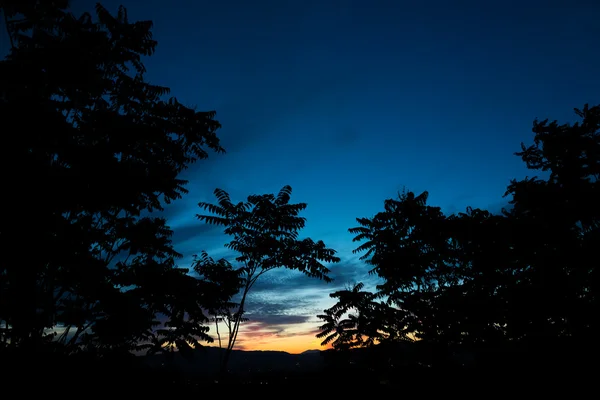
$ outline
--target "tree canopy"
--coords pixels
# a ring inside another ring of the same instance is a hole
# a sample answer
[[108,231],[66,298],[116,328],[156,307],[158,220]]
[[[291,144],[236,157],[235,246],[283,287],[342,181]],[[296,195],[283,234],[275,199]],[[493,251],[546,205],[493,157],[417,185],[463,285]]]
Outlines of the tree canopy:
[[[598,333],[598,273],[595,251],[599,244],[599,219],[600,106],[586,106],[575,111],[582,121],[572,124],[535,120],[533,145],[521,145],[523,151],[516,153],[530,169],[546,173],[547,179],[534,177],[511,181],[506,192],[511,207],[498,214],[470,207],[463,213],[444,215],[440,208],[427,205],[428,193],[405,192],[384,202],[384,209],[371,218],[357,218],[359,226],[349,230],[361,244],[356,250],[371,268],[370,273],[383,280],[373,293],[363,291],[363,283],[349,290],[332,293],[337,302],[320,316],[324,323],[318,336],[335,348],[362,347],[384,342],[413,340],[441,345],[440,350],[458,345],[476,352],[495,350],[518,351],[519,357],[535,354],[535,362],[542,363],[551,355],[559,358],[584,347],[597,348],[595,337]],[[443,362],[448,362],[448,354],[442,354]]]
[[151,21],[130,21],[126,8],[120,7],[114,15],[98,3],[93,17],[89,12],[76,17],[68,8],[68,1],[1,1],[1,6],[13,47],[0,65],[0,74],[3,78],[0,112],[3,117],[3,132],[10,138],[2,159],[8,195],[4,197],[7,212],[0,229],[0,243],[16,257],[3,259],[0,276],[0,342],[4,349],[14,348],[36,350],[50,345],[68,353],[90,351],[99,354],[143,349],[164,350],[177,343],[193,345],[199,340],[209,340],[202,303],[202,284],[174,263],[180,256],[171,243],[172,232],[165,219],[152,213],[186,193],[186,182],[178,176],[183,169],[214,152],[224,152],[216,133],[220,126],[213,111],[197,111],[178,102],[175,97],[165,98],[170,89],[147,82],[143,60],[154,53],[157,42],[152,38]]
[[[216,189],[214,193],[217,199],[217,204],[202,202],[198,206],[211,214],[197,214],[198,219],[206,223],[224,226],[224,233],[232,237],[231,241],[225,246],[238,254],[235,260],[239,266],[234,273],[234,280],[239,278],[240,302],[236,304],[233,311],[229,308],[212,310],[225,319],[228,327],[228,340],[222,366],[225,372],[231,352],[234,347],[246,307],[248,294],[259,278],[267,272],[277,269],[285,269],[300,272],[307,276],[328,282],[332,280],[328,275],[330,271],[324,263],[335,263],[341,261],[336,255],[336,251],[327,247],[323,241],[314,241],[309,238],[299,238],[300,231],[304,228],[306,220],[298,214],[307,207],[306,203],[290,203],[292,190],[291,186],[285,186],[276,194],[249,195],[246,202],[233,203],[228,193],[221,189]],[[203,275],[214,266],[214,261],[205,255],[194,268]],[[221,273],[229,273],[230,263],[221,260]]]

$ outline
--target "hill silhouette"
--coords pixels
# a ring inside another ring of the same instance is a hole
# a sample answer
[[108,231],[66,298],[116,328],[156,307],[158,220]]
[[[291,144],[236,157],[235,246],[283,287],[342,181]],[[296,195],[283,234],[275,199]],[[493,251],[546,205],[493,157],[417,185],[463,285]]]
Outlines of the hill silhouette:
[[[282,351],[257,351],[233,350],[230,357],[228,372],[237,376],[247,376],[259,373],[305,373],[323,369],[325,364],[320,350],[311,350],[298,354],[292,354]],[[193,351],[193,357],[185,358],[175,354],[171,357],[160,354],[142,356],[149,367],[158,369],[165,368],[171,368],[188,377],[211,375],[218,370],[220,359],[223,350],[216,347],[208,346]]]

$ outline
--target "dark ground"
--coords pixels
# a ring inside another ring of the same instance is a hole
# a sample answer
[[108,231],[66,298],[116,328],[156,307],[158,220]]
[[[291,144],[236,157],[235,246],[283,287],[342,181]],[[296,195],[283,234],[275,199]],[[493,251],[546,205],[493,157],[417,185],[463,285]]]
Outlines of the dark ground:
[[177,353],[170,357],[159,355],[148,357],[124,357],[101,360],[83,357],[60,358],[49,354],[12,355],[2,354],[2,388],[7,391],[14,388],[19,394],[36,393],[75,395],[127,395],[156,397],[166,395],[186,395],[206,392],[208,386],[227,384],[283,384],[302,387],[331,387],[335,385],[381,387],[385,385],[416,386],[423,385],[422,390],[435,390],[447,385],[452,388],[481,385],[499,390],[515,385],[532,384],[538,381],[544,385],[577,384],[579,388],[597,380],[599,368],[590,355],[571,352],[560,355],[549,356],[547,351],[544,358],[515,354],[508,351],[474,355],[460,352],[455,349],[447,350],[445,360],[439,360],[439,349],[418,348],[412,344],[393,348],[378,346],[373,349],[347,352],[311,351],[296,355],[281,352],[237,351],[232,354],[229,375],[218,374],[218,349],[209,348],[196,351],[192,360],[186,360]]

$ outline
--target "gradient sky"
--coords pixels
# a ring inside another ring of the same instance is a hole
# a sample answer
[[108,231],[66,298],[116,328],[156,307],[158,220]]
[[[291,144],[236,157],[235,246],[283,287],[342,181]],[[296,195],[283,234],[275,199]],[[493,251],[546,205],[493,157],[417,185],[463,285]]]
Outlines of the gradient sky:
[[[463,211],[468,205],[498,211],[508,201],[501,198],[510,179],[528,175],[521,160],[513,155],[522,141],[530,143],[532,120],[537,117],[573,121],[573,107],[598,103],[600,91],[598,40],[600,36],[600,2],[594,0],[534,1],[512,1],[272,0],[166,1],[113,0],[101,3],[115,13],[119,4],[127,6],[131,20],[153,20],[158,52],[146,62],[149,81],[172,88],[172,94],[186,105],[195,105],[202,110],[215,110],[223,128],[218,132],[227,153],[193,165],[184,175],[191,193],[165,210],[172,227],[177,250],[185,256],[179,265],[189,267],[192,255],[206,249],[213,258],[232,257],[223,246],[227,239],[218,228],[204,225],[195,219],[198,201],[214,201],[213,190],[218,187],[228,191],[236,203],[250,194],[274,193],[287,183],[293,187],[292,202],[307,202],[305,235],[337,249],[342,262],[332,267],[333,283],[328,284],[291,273],[271,272],[258,282],[248,302],[248,322],[241,333],[238,348],[299,352],[320,347],[314,333],[319,323],[315,315],[332,304],[327,294],[355,282],[367,280],[367,267],[350,251],[357,246],[346,229],[356,226],[356,217],[370,217],[382,209],[384,199],[393,197],[404,187],[415,192],[430,191],[429,202],[449,213]],[[94,1],[72,0],[75,11],[93,10]]]

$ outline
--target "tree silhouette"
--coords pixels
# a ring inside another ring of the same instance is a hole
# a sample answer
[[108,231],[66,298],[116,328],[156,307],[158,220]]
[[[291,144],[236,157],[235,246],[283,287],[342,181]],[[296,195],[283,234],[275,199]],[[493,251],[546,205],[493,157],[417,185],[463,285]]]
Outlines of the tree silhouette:
[[[0,272],[0,343],[2,347],[35,351],[50,345],[70,353],[84,350],[100,354],[181,343],[196,344],[198,339],[209,339],[200,323],[206,320],[198,300],[201,284],[174,265],[180,255],[172,248],[171,232],[164,219],[150,214],[186,193],[185,182],[177,175],[191,163],[208,156],[208,151],[223,152],[215,132],[220,127],[213,112],[198,112],[179,103],[175,98],[163,99],[170,89],[146,82],[143,58],[152,55],[157,44],[152,38],[150,21],[130,22],[124,6],[114,16],[98,3],[95,20],[88,12],[77,17],[67,9],[68,1],[3,0],[0,4],[12,45],[10,53],[0,64],[3,94],[0,109],[6,134],[11,137],[11,145],[3,148],[2,169],[11,172],[5,184],[12,195],[6,197],[5,209],[10,211],[0,225],[0,240],[4,251],[22,259],[3,260]],[[166,319],[167,329],[162,329],[160,321]]]
[[[535,177],[511,181],[506,193],[513,208],[496,215],[484,210],[467,208],[466,212],[448,216],[443,215],[439,208],[426,205],[427,191],[416,197],[411,191],[400,194],[398,199],[385,200],[383,211],[370,218],[358,218],[360,227],[349,229],[362,243],[354,252],[366,252],[361,258],[372,266],[371,272],[384,280],[375,293],[360,293],[361,284],[352,290],[332,293],[339,301],[319,317],[326,322],[318,335],[338,348],[371,345],[355,336],[360,331],[361,319],[369,321],[372,331],[389,329],[393,325],[378,308],[362,306],[378,296],[387,301],[377,305],[395,310],[398,314],[389,314],[403,338],[411,334],[422,343],[432,344],[434,350],[432,363],[446,366],[457,346],[476,354],[480,365],[502,365],[502,357],[509,357],[513,367],[534,364],[538,367],[556,365],[578,356],[577,352],[597,350],[598,318],[598,269],[594,260],[599,243],[598,224],[600,145],[599,137],[600,107],[586,106],[575,112],[583,121],[572,125],[534,121],[534,144],[517,153],[529,168],[549,173],[547,180]],[[358,310],[358,314],[341,320],[339,314],[351,308]]]
[[316,316],[325,322],[320,328],[321,332],[317,334],[317,338],[324,338],[322,345],[331,344],[334,349],[346,350],[357,347],[366,347],[388,341],[409,340],[403,333],[402,326],[397,326],[404,319],[400,310],[388,306],[385,302],[377,301],[379,294],[363,291],[364,283],[358,283],[351,288],[331,293],[330,297],[339,299],[330,309],[325,310],[323,314]]
[[[228,337],[232,337],[234,333],[235,323],[238,319],[240,323],[247,319],[232,313],[232,310],[240,305],[230,300],[244,287],[245,280],[243,276],[244,270],[240,268],[236,270],[231,263],[224,259],[216,261],[209,257],[207,253],[203,251],[200,256],[195,258],[193,268],[205,286],[204,290],[200,291],[207,299],[201,302],[207,309],[208,314],[212,316],[218,341],[219,347],[223,351],[221,331],[219,329],[219,323],[224,323],[228,331]],[[221,351],[220,356],[220,363],[223,364],[223,355]]]
[[504,212],[518,228],[515,235],[522,266],[519,283],[514,289],[520,312],[514,311],[511,326],[524,340],[541,341],[557,338],[586,344],[597,348],[596,339],[599,329],[598,316],[599,271],[595,260],[599,241],[599,215],[600,194],[598,179],[600,171],[600,106],[590,107],[586,104],[582,109],[574,109],[581,121],[574,124],[560,124],[556,121],[533,121],[534,143],[529,146],[521,145],[522,151],[515,154],[522,158],[528,168],[549,173],[548,179],[528,178],[521,181],[512,180],[505,194],[511,196],[512,210]]
[[240,254],[235,260],[240,264],[239,271],[242,279],[241,292],[241,299],[235,311],[230,314],[233,319],[221,371],[226,371],[229,358],[235,344],[245,310],[248,293],[260,277],[269,271],[279,268],[298,271],[308,276],[330,282],[329,269],[322,263],[332,263],[339,262],[339,258],[335,256],[335,250],[326,247],[323,241],[314,241],[309,238],[299,239],[299,233],[305,224],[305,218],[299,216],[300,212],[306,208],[306,203],[290,203],[292,188],[285,185],[277,194],[249,195],[246,202],[233,203],[228,193],[221,189],[216,189],[217,204],[202,202],[198,206],[213,215],[197,214],[198,219],[206,223],[224,226],[224,233],[233,237],[226,247]]

